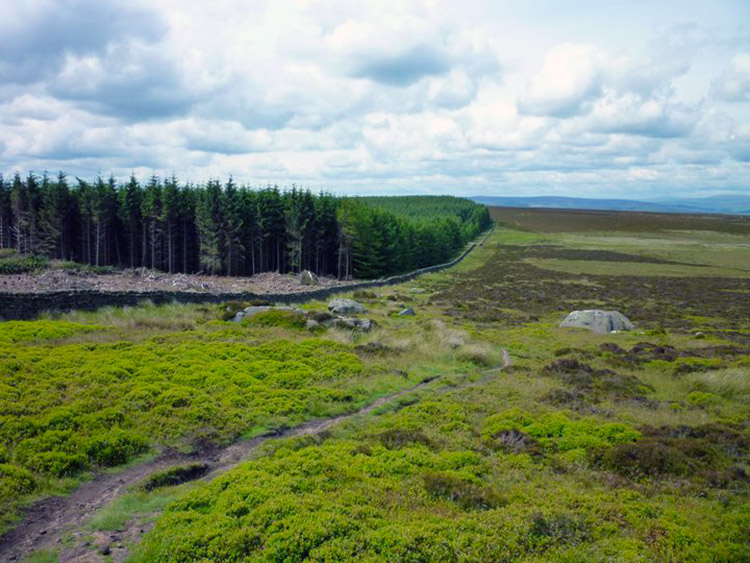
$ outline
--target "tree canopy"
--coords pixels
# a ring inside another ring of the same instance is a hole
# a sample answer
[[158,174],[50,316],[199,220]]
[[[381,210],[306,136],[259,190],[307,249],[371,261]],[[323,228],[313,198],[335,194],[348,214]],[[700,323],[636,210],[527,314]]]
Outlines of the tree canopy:
[[424,196],[363,198],[337,197],[323,192],[316,194],[296,186],[283,190],[274,185],[257,189],[217,180],[198,185],[179,182],[175,176],[164,180],[155,176],[142,184],[133,176],[119,184],[114,178],[72,181],[61,171],[56,177],[15,174],[9,182],[0,175],[0,248],[14,249],[20,255],[36,255],[93,265],[129,268],[145,267],[164,271],[245,276],[270,271],[284,273],[305,270],[339,277],[376,278],[444,262],[453,257],[466,242],[488,227],[491,221],[487,209],[466,199],[446,196]]

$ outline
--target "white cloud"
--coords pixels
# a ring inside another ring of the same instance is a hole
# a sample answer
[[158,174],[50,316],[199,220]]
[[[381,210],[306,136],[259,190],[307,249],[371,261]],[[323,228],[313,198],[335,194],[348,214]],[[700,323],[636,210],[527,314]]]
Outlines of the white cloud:
[[609,91],[594,103],[587,123],[590,130],[606,133],[620,133],[662,138],[685,136],[691,131],[698,112],[695,108],[689,108],[662,97],[644,98],[639,95],[630,93],[620,95]]
[[0,4],[0,171],[59,169],[84,178],[100,173],[172,174],[196,181],[233,174],[238,181],[298,183],[345,192],[523,193],[648,194],[652,190],[736,190],[750,182],[750,109],[747,105],[750,63],[746,31],[736,32],[741,10],[727,3],[708,9],[667,0],[667,6],[643,2],[632,13],[620,7],[555,8],[539,0],[523,4],[477,0],[364,0],[360,3],[341,0],[154,0],[150,3],[33,0]]
[[603,56],[597,48],[588,45],[564,44],[552,49],[547,53],[542,70],[529,81],[525,94],[519,99],[519,107],[523,113],[561,117],[568,117],[582,112],[591,100],[600,95],[602,87],[602,70]]
[[721,99],[730,102],[750,102],[750,53],[739,53],[733,57],[728,68],[718,77],[713,86],[714,94]]

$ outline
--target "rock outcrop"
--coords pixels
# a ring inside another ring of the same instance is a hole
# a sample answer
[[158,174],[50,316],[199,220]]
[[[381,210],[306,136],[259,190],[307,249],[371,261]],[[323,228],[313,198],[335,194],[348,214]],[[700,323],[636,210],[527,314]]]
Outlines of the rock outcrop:
[[342,298],[335,298],[330,301],[328,305],[329,312],[336,315],[341,315],[364,314],[367,310],[365,306],[353,300]]
[[[330,313],[318,314],[295,307],[285,306],[261,305],[248,307],[238,312],[232,320],[239,323],[244,319],[268,311],[284,311],[301,315],[307,319],[306,326],[310,331],[320,327],[327,328],[331,327],[366,332],[370,331],[374,325],[373,320],[351,316],[343,314],[334,314],[336,307],[332,308]],[[338,304],[341,309],[347,310],[366,311],[362,305],[353,301],[345,299],[334,299],[333,301],[346,302]],[[352,303],[357,306],[351,308]]]
[[248,318],[258,314],[272,310],[277,311],[284,311],[305,314],[305,311],[301,309],[289,306],[284,306],[262,305],[260,306],[252,306],[248,307],[243,310],[238,312],[232,320],[235,322],[241,322],[244,318]]
[[620,312],[616,311],[590,310],[572,311],[559,326],[562,328],[584,328],[598,334],[605,334],[610,332],[632,330],[635,328],[632,322]]

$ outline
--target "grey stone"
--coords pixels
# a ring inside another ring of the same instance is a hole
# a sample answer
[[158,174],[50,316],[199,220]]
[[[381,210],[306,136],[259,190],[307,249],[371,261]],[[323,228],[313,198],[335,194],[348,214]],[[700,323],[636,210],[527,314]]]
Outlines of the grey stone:
[[241,322],[244,318],[248,318],[261,313],[271,310],[293,312],[303,314],[305,314],[304,310],[295,307],[287,306],[250,306],[237,313],[233,319],[234,322]]
[[368,332],[372,329],[373,323],[370,319],[357,319],[357,323],[356,326],[357,330],[363,331],[364,332]]
[[397,316],[414,316],[416,315],[414,310],[410,307],[407,308],[397,313]]
[[334,298],[329,302],[328,307],[329,311],[334,314],[341,315],[362,314],[366,312],[367,310],[365,306],[353,300],[341,298]]
[[620,312],[616,311],[590,310],[572,311],[559,326],[562,328],[584,328],[598,334],[605,334],[610,332],[619,331],[632,330],[635,328],[632,322]]
[[319,327],[320,323],[317,321],[313,319],[308,319],[306,322],[306,327],[308,330],[312,330]]
[[236,314],[233,320],[235,322],[241,322],[244,318],[251,317],[259,313],[268,311],[274,308],[273,306],[252,306],[244,309]]
[[422,294],[426,293],[426,290],[422,288],[413,287],[415,288],[409,288],[409,292],[413,294]]
[[371,330],[373,324],[370,319],[342,316],[337,316],[323,321],[319,324],[325,327],[334,327],[349,330],[355,330],[363,332],[367,332]]
[[308,270],[304,270],[298,275],[298,280],[301,285],[306,286],[317,285],[318,281],[318,277],[314,274]]

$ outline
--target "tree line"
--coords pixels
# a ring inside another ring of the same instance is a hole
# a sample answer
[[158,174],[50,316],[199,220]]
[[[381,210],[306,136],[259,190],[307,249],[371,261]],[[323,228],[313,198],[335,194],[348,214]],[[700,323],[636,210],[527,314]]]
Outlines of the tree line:
[[436,197],[344,198],[322,192],[318,194],[293,186],[285,191],[273,186],[257,189],[216,180],[201,184],[180,183],[174,176],[163,180],[155,176],[142,184],[132,175],[127,182],[118,183],[113,177],[71,181],[62,171],[55,177],[30,173],[24,177],[17,173],[9,181],[0,176],[0,249],[14,249],[21,256],[38,256],[96,266],[155,269],[173,273],[178,272],[244,276],[271,271],[283,273],[306,270],[339,277],[376,278],[447,261],[469,240],[488,227],[491,221],[486,207],[456,197]]

